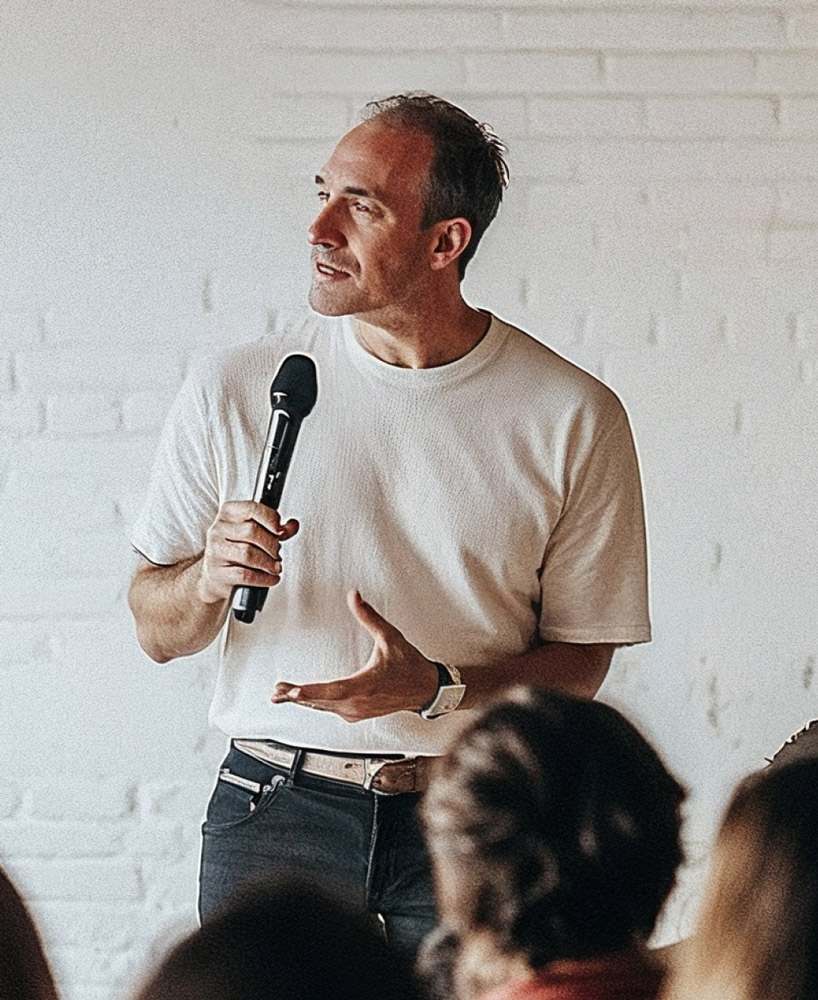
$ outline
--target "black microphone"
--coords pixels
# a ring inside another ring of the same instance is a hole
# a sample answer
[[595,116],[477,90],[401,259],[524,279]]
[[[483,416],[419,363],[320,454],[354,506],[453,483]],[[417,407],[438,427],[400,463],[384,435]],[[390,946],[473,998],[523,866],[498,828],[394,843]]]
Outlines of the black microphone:
[[[309,356],[302,354],[291,354],[283,360],[272,382],[270,392],[272,410],[264,449],[258,470],[253,500],[276,510],[279,506],[286,477],[302,421],[313,409],[317,396],[317,376],[315,363]],[[250,624],[264,605],[268,591],[267,587],[241,586],[235,589],[232,604],[234,618]]]

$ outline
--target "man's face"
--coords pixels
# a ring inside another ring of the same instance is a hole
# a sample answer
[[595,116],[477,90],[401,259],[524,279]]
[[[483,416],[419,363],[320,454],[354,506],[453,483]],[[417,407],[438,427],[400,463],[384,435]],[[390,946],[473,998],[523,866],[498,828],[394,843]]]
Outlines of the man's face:
[[307,234],[312,248],[312,284],[309,296],[310,306],[323,315],[356,314],[374,323],[389,316],[392,311],[411,306],[413,299],[422,293],[422,280],[428,276],[428,235],[419,228],[423,212],[422,187],[432,162],[432,142],[420,133],[392,128],[373,121],[358,126],[342,138],[316,179],[321,207]]

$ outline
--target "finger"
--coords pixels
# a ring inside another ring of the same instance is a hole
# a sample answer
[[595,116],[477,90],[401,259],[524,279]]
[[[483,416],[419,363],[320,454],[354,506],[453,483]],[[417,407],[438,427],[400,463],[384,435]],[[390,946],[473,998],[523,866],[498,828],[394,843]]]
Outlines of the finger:
[[360,593],[357,589],[349,592],[347,596],[348,606],[357,619],[370,633],[374,639],[387,641],[394,637],[396,633],[400,635],[399,631],[373,608],[370,604],[363,599]]
[[302,685],[295,685],[285,682],[278,682],[270,699],[274,703],[292,702],[298,704],[308,704],[314,707],[322,707],[320,703],[326,704],[341,701],[347,698],[349,693],[348,685],[345,680],[333,681]]
[[278,537],[281,542],[293,537],[298,532],[300,525],[296,519],[290,519],[282,525]]
[[276,537],[291,537],[298,530],[298,522],[292,519],[282,526],[281,518],[278,510],[254,501],[226,501],[220,509],[218,519],[227,523],[238,524],[245,522],[254,522]]

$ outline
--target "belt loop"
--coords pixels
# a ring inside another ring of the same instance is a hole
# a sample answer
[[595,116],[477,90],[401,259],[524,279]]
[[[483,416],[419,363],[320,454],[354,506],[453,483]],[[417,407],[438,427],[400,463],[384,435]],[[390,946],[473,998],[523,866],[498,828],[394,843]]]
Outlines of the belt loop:
[[294,784],[295,780],[300,769],[305,752],[305,748],[297,747],[294,753],[293,759],[291,763],[287,779],[287,783]]

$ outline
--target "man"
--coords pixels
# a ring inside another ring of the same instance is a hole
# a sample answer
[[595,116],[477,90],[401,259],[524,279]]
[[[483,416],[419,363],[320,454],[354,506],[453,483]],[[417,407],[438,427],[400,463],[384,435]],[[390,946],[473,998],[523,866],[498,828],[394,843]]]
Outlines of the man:
[[[461,110],[430,95],[404,95],[371,105],[369,118],[342,138],[316,179],[320,209],[308,232],[312,251],[311,318],[204,364],[185,385],[168,419],[144,509],[134,529],[134,546],[143,556],[129,594],[141,646],[158,662],[199,651],[221,634],[221,663],[210,719],[233,739],[204,824],[200,908],[205,917],[237,887],[279,866],[310,867],[347,886],[383,917],[389,937],[410,952],[435,920],[427,860],[414,820],[417,793],[425,786],[428,759],[440,753],[468,720],[469,710],[517,681],[593,696],[605,676],[615,645],[648,640],[644,527],[638,469],[627,417],[611,391],[530,337],[463,301],[460,284],[467,263],[499,205],[507,175],[500,142]],[[282,358],[305,351],[317,360],[320,388],[317,404],[302,428],[282,504],[304,524],[242,498],[251,494],[269,411],[269,383]],[[263,611],[251,626],[229,617],[230,595],[239,584],[272,588]]]

